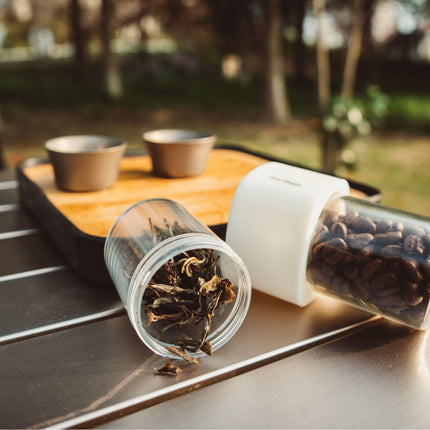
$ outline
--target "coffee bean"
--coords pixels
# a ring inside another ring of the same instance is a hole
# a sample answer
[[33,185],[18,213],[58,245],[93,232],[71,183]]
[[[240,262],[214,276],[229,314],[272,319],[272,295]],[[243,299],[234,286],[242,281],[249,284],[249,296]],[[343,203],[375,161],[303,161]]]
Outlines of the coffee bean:
[[400,263],[406,275],[411,281],[415,283],[419,283],[423,280],[423,276],[419,269],[418,265],[415,261],[411,260],[404,260]]
[[331,277],[333,277],[336,272],[336,270],[330,265],[326,263],[323,263],[322,267],[322,271],[324,275]]
[[348,262],[350,263],[345,264],[345,259],[342,263],[342,273],[344,277],[351,280],[356,278],[358,276],[360,269],[358,265],[353,262]]
[[388,245],[384,247],[381,252],[381,255],[389,257],[396,257],[401,258],[403,255],[402,247],[398,245]]
[[378,306],[382,308],[386,308],[387,313],[391,313],[392,310],[403,310],[408,308],[408,306],[406,302],[402,296],[398,294],[396,294],[392,295],[382,296],[377,299]]
[[425,279],[430,281],[430,257],[429,255],[420,265],[420,270],[422,274]]
[[393,225],[393,231],[398,231],[403,232],[404,228],[404,226],[402,222],[394,222]]
[[375,223],[376,229],[376,233],[383,233],[392,232],[393,230],[393,221],[389,220],[380,220],[382,221],[378,221]]
[[327,226],[323,225],[322,224],[315,236],[314,243],[319,243],[324,241],[328,239],[330,234],[328,229]]
[[402,238],[402,233],[398,231],[393,231],[391,232],[381,233],[375,234],[374,239],[376,243],[383,245],[389,245],[398,243]]
[[394,274],[390,273],[383,273],[377,275],[371,280],[370,285],[374,293],[379,296],[385,296],[394,294],[399,291],[398,279]]
[[384,271],[386,266],[385,262],[383,260],[379,259],[375,259],[370,261],[367,264],[361,268],[361,275],[365,280],[369,280],[375,276],[375,275]]
[[402,285],[402,296],[406,303],[410,306],[416,306],[422,302],[423,300],[423,296],[421,292],[420,291],[419,286],[415,283],[409,282]]
[[372,234],[368,233],[361,233],[357,234],[349,234],[348,239],[350,247],[358,250],[363,248],[367,246],[373,239],[374,238]]
[[375,224],[370,218],[362,216],[358,216],[354,221],[352,225],[355,231],[359,233],[366,233],[375,234],[376,230],[376,228]]
[[337,222],[340,222],[345,224],[345,218],[347,218],[343,215],[338,215]]
[[331,284],[331,289],[340,293],[345,294],[349,293],[351,288],[350,281],[344,277],[340,275],[337,275],[333,277]]
[[330,229],[331,234],[335,237],[340,237],[338,238],[345,239],[347,236],[347,231],[348,233],[347,227],[345,224],[337,221],[333,224],[332,225]]
[[321,242],[316,244],[312,249],[312,252],[313,256],[317,258],[322,255],[328,243],[328,241],[324,241],[326,242]]
[[347,249],[347,246],[344,240],[340,238],[333,238],[328,242],[328,246],[332,248],[333,249],[344,251]]
[[337,221],[338,217],[338,213],[336,211],[330,210],[326,210],[323,215],[323,219],[322,223],[328,227],[329,229],[333,223]]
[[345,219],[345,221],[348,226],[352,226],[354,222],[357,218],[358,216],[358,212],[356,211],[350,211],[346,214]]
[[334,266],[340,263],[343,259],[345,255],[344,250],[336,248],[331,248],[329,250],[324,257],[324,261],[328,264]]
[[356,255],[362,259],[364,259],[368,260],[374,257],[379,255],[381,251],[379,247],[376,244],[372,243],[357,251]]
[[414,235],[408,235],[404,240],[403,244],[403,248],[405,252],[411,255],[415,255],[419,256],[423,254],[425,249],[425,246],[423,242],[418,236]]
[[426,233],[422,227],[414,226],[406,226],[403,230],[403,237],[405,238],[410,235],[419,237],[420,238]]
[[430,234],[428,233],[424,235],[423,234],[422,238],[421,238],[425,246],[427,253],[430,253]]
[[330,285],[331,281],[330,277],[326,276],[322,271],[320,267],[315,264],[311,264],[313,265],[308,266],[308,275],[312,282],[321,286]]

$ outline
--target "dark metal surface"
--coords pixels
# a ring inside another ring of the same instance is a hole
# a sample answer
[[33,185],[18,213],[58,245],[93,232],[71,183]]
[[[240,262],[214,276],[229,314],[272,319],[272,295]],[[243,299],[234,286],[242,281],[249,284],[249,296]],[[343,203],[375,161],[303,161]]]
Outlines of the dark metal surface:
[[0,253],[2,260],[0,266],[0,280],[4,277],[38,269],[55,266],[64,265],[64,260],[41,233],[37,232],[29,235],[0,240]]
[[27,277],[15,279],[0,284],[0,344],[15,341],[25,337],[33,336],[44,331],[51,331],[59,328],[66,323],[70,325],[105,316],[122,312],[122,304],[114,287],[110,288],[101,288],[91,285],[77,277],[68,267],[62,267],[49,272]]
[[6,188],[7,189],[1,189],[0,192],[0,205],[11,204],[17,204],[18,202],[18,197],[16,192],[14,189],[10,189]]
[[[202,359],[199,366],[181,364],[184,370],[177,379],[153,376],[153,367],[158,367],[165,363],[166,359],[156,356],[142,344],[133,331],[126,316],[113,318],[6,345],[1,346],[0,367],[7,377],[2,383],[3,389],[0,393],[0,402],[8,411],[26,409],[29,413],[17,416],[11,422],[12,416],[4,414],[0,418],[0,426],[9,426],[13,422],[20,427],[53,425],[66,420],[145,395],[149,396],[149,404],[157,403],[164,399],[158,391],[168,388],[174,396],[182,393],[180,384],[197,377],[203,376],[286,345],[292,345],[316,335],[366,319],[366,315],[322,297],[306,309],[301,309],[257,292],[244,324],[234,338],[213,356]],[[147,407],[148,401],[140,405],[137,399],[138,407]]]
[[105,428],[380,428],[430,428],[430,411],[428,407],[430,392],[430,357],[428,332],[420,332],[385,322],[380,325],[318,348],[312,349],[245,374],[170,401],[168,411],[161,404],[101,426]]
[[[0,375],[0,428],[54,427],[157,428],[211,428],[328,427],[429,427],[430,423],[425,404],[430,393],[430,364],[427,352],[427,333],[401,328],[329,298],[321,296],[308,307],[300,308],[254,290],[250,309],[244,323],[232,340],[212,356],[203,358],[198,366],[177,362],[184,370],[174,378],[153,375],[153,368],[165,363],[166,359],[156,356],[140,342],[124,312],[114,289],[94,285],[81,280],[65,263],[61,255],[16,204],[16,191],[11,173],[0,172],[0,217]],[[2,187],[2,179],[10,182]]]
[[13,233],[18,232],[25,233],[22,231],[27,231],[36,228],[34,221],[26,212],[21,209],[17,207],[16,209],[13,209],[2,212],[0,211],[0,238],[3,238],[13,236]]

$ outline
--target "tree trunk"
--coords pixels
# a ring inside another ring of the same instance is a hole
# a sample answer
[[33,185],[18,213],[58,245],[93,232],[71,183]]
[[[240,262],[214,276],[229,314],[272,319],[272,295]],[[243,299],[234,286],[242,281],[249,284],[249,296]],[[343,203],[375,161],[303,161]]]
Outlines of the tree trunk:
[[112,0],[102,0],[101,7],[101,29],[103,70],[105,91],[110,98],[116,99],[121,97],[123,93],[123,89],[116,58],[111,48],[111,43],[113,32],[113,25],[114,5]]
[[323,115],[327,113],[329,109],[331,100],[330,77],[330,68],[329,53],[323,41],[323,18],[325,11],[325,0],[314,0],[313,5],[315,17],[317,21],[317,63],[318,85],[318,95],[320,114]]
[[378,59],[376,54],[375,47],[372,36],[372,20],[374,12],[375,0],[366,0],[364,8],[364,17],[361,56],[364,50],[366,58],[366,66],[363,72],[364,74],[363,81],[371,83],[378,82]]
[[296,4],[296,19],[295,26],[297,34],[297,38],[294,49],[295,71],[296,77],[300,80],[304,80],[305,76],[305,64],[306,56],[305,47],[303,39],[303,26],[306,10],[306,1],[300,0]]
[[86,36],[81,23],[81,8],[78,0],[70,0],[70,21],[72,37],[72,40],[74,48],[74,72],[75,76],[79,81],[83,81],[86,76]]
[[354,93],[358,63],[361,51],[364,22],[364,0],[354,0],[352,12],[352,28],[346,57],[341,94],[343,98],[350,99],[353,97]]
[[[317,63],[318,85],[318,97],[321,120],[329,112],[331,100],[330,77],[330,68],[329,53],[324,43],[323,36],[323,18],[325,11],[325,0],[314,0],[313,4],[314,12],[317,22]],[[321,124],[320,141],[322,170],[333,175],[335,171],[338,156],[335,144],[329,133],[327,133]]]
[[266,48],[266,61],[265,78],[266,82],[265,89],[265,110],[267,118],[276,123],[286,123],[291,117],[290,109],[287,98],[287,90],[285,80],[284,64],[282,50],[282,20],[280,10],[280,0],[264,0],[263,5],[265,6],[266,18],[266,34],[265,38]]

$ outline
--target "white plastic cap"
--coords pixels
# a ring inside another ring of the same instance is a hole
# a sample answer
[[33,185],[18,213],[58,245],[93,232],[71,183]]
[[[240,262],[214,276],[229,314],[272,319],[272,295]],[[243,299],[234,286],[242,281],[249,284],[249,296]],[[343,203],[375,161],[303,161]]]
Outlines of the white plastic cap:
[[234,195],[227,227],[226,241],[243,259],[249,271],[253,287],[264,292],[303,307],[315,297],[313,289],[306,281],[306,266],[310,242],[318,219],[328,200],[335,194],[349,195],[349,185],[346,180],[277,162],[268,162],[252,170],[240,183]]

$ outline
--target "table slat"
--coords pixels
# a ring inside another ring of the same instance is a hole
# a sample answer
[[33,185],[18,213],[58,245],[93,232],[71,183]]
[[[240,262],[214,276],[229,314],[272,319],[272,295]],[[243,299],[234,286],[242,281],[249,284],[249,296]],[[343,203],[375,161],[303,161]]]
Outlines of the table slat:
[[170,401],[167,409],[162,405],[157,405],[126,417],[103,424],[102,428],[339,428],[430,428],[430,411],[428,407],[430,392],[430,359],[428,334],[392,324],[387,321],[380,325],[318,348],[312,349],[245,374]]
[[[163,401],[160,390],[169,389],[173,397],[182,393],[178,389],[180,385],[197,377],[205,379],[210,374],[247,359],[251,359],[286,345],[292,345],[317,335],[367,319],[368,314],[321,296],[308,307],[302,309],[256,291],[246,320],[233,339],[211,357],[202,358],[199,366],[181,364],[183,371],[177,379],[153,375],[153,368],[164,364],[166,359],[155,355],[138,339],[125,315],[108,319],[10,344],[0,346],[0,367],[2,371],[2,387],[0,399],[4,413],[0,414],[0,426],[16,426],[21,427],[54,425],[69,419],[137,398],[143,395],[150,396],[152,404]],[[26,414],[16,414],[21,410],[25,410]]]

